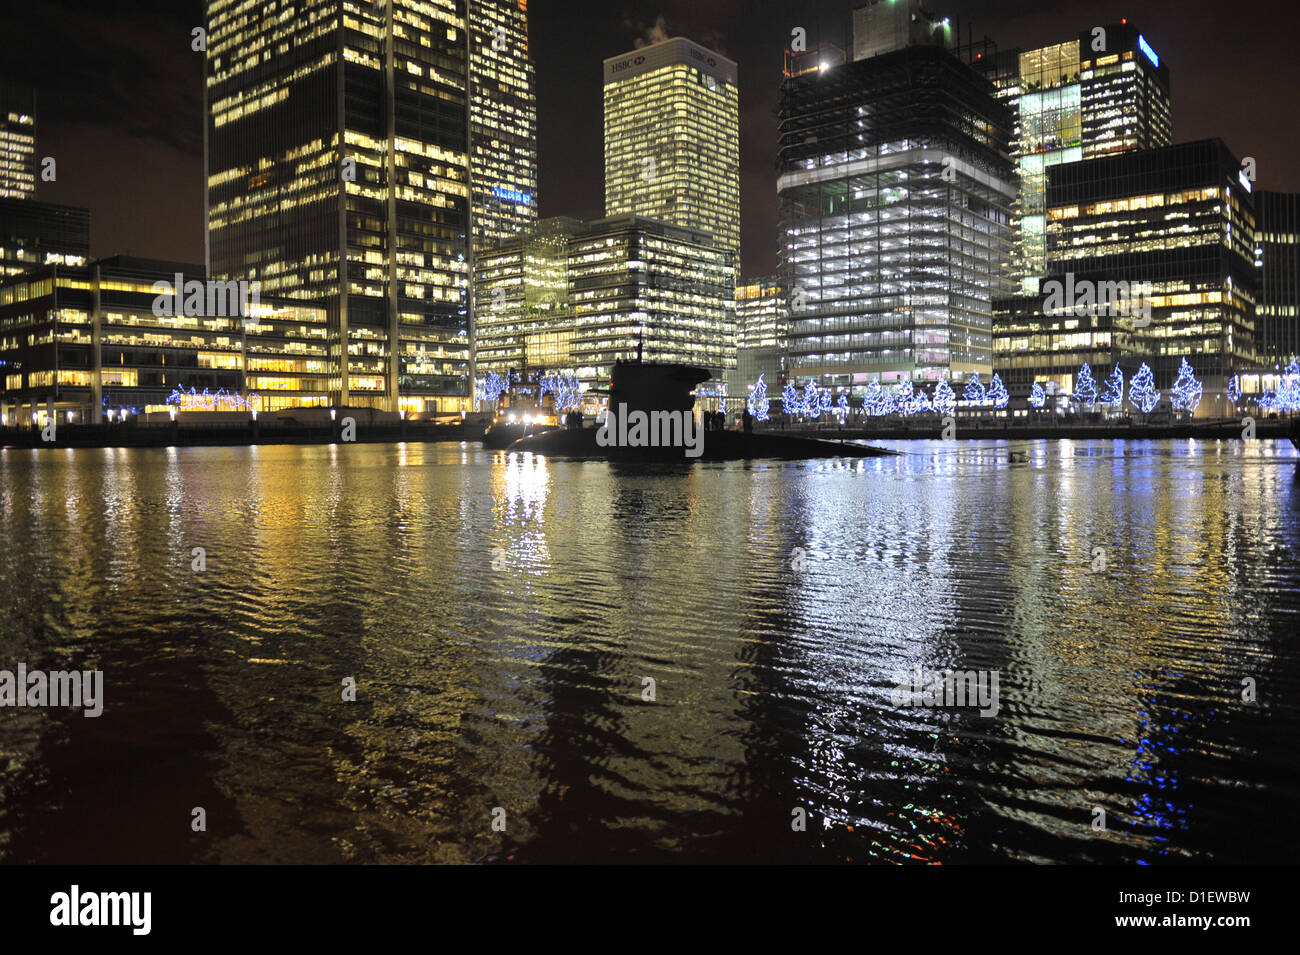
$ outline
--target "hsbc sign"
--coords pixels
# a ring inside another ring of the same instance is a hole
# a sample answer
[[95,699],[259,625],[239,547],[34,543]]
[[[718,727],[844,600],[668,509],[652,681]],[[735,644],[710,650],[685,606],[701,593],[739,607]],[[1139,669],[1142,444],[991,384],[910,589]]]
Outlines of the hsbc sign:
[[645,56],[637,56],[635,57],[630,57],[612,64],[610,68],[611,73],[619,73],[644,64],[645,60]]

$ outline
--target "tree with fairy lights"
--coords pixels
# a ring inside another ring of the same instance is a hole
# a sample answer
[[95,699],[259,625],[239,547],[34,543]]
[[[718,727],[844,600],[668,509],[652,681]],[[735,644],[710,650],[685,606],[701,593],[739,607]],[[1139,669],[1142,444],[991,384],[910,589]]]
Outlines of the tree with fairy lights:
[[910,379],[903,379],[894,388],[895,402],[898,412],[904,415],[909,415],[912,411],[912,404],[914,393],[914,385]]
[[1154,387],[1154,375],[1148,365],[1144,362],[1129,384],[1129,401],[1140,411],[1144,414],[1148,414],[1158,403],[1161,393]]
[[770,401],[767,396],[767,388],[764,374],[760,374],[760,376],[751,392],[747,402],[747,407],[750,414],[756,421],[765,421],[769,419]]
[[1041,384],[1034,381],[1029,398],[1029,402],[1033,408],[1041,410],[1044,406],[1046,401],[1046,394]]
[[1178,378],[1171,388],[1171,403],[1175,409],[1189,412],[1194,414],[1201,400],[1203,392],[1203,387],[1200,381],[1195,378],[1194,370],[1185,356],[1181,361]]
[[871,380],[862,396],[862,409],[864,413],[869,416],[880,414],[879,407],[881,395],[881,386],[879,380]]
[[846,420],[850,410],[850,406],[846,394],[840,392],[836,404],[836,414],[842,426]]
[[797,416],[800,412],[800,395],[793,381],[787,381],[783,389],[782,396],[782,410],[786,416]]
[[818,388],[815,382],[810,380],[804,387],[801,405],[806,416],[815,420],[821,413],[821,407]]
[[1102,404],[1113,407],[1122,406],[1124,399],[1124,389],[1125,381],[1123,372],[1117,362],[1107,379],[1099,400]]
[[935,411],[945,414],[949,414],[956,409],[956,395],[947,379],[941,379],[936,387],[932,405]]
[[1010,397],[1008,392],[998,374],[994,373],[989,386],[986,397],[992,403],[994,408],[1000,410],[1006,408],[1009,402]]
[[1095,405],[1097,398],[1097,386],[1089,365],[1085,362],[1081,367],[1074,391],[1074,399],[1081,404],[1090,408]]
[[1227,390],[1227,396],[1229,401],[1235,405],[1241,400],[1240,380],[1239,375],[1234,374],[1228,383]]
[[975,404],[982,403],[986,398],[986,392],[984,387],[980,380],[978,373],[971,372],[964,390],[964,396],[967,401]]

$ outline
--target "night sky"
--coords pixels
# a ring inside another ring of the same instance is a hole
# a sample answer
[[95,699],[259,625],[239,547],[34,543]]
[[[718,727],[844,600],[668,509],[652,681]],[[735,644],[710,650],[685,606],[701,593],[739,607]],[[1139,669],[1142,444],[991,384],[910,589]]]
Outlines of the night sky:
[[[167,0],[106,4],[101,0],[66,0],[7,7],[0,15],[0,74],[37,86],[37,152],[58,161],[58,183],[40,185],[37,198],[91,208],[93,255],[120,253],[199,262],[203,259],[201,54],[190,51],[189,30],[202,21],[202,2]],[[603,215],[601,60],[628,50],[657,30],[694,39],[730,56],[740,64],[743,258],[747,276],[775,269],[775,104],[784,50],[793,27],[804,26],[812,45],[820,35],[842,43],[854,0],[530,0],[532,32],[538,71],[542,215]],[[1141,30],[1171,70],[1175,142],[1219,135],[1235,153],[1258,160],[1258,188],[1300,192],[1300,61],[1295,52],[1300,10],[1294,0],[1268,0],[1236,5],[1217,0],[1129,0],[1125,2],[1014,0],[931,0],[928,8],[992,38],[1001,48],[1038,46],[1069,39],[1084,28],[1126,17]]]

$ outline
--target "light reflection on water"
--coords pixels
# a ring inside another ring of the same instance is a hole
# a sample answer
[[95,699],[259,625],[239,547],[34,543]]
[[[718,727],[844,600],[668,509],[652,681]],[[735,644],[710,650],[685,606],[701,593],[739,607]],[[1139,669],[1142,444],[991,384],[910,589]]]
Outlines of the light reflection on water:
[[[0,665],[105,670],[106,715],[90,721],[71,711],[0,709],[0,859],[7,861],[999,861],[1289,861],[1298,845],[1296,824],[1270,808],[1293,802],[1300,583],[1295,452],[1278,442],[1022,442],[1023,463],[998,443],[899,442],[900,457],[847,461],[632,467],[485,452],[472,444],[0,453],[1,602]],[[1000,674],[999,714],[903,708],[890,701],[896,675],[916,668],[994,670]],[[189,832],[190,807],[207,808],[209,833]],[[343,678],[357,679],[357,703],[340,700]],[[1256,681],[1260,703],[1242,703],[1243,679]],[[507,810],[507,832],[491,831],[493,808]],[[807,811],[808,832],[791,831],[793,809]],[[193,548],[206,551],[207,572],[192,571]],[[655,680],[655,702],[641,699],[646,677]]]

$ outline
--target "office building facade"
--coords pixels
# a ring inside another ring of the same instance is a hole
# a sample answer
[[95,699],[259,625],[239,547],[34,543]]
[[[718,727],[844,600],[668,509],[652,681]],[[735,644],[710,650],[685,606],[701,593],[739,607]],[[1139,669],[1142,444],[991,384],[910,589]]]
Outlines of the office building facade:
[[780,148],[778,190],[780,231],[779,278],[789,297],[788,373],[831,388],[861,390],[871,381],[962,379],[974,371],[987,377],[992,367],[992,299],[1010,292],[1011,215],[1017,189],[1009,154],[1011,127],[1009,110],[995,99],[991,83],[942,46],[915,46],[840,65],[826,65],[811,57],[811,69],[788,70],[779,97]]
[[[1050,170],[1046,206],[1047,261],[1050,278],[1069,290],[1064,310],[1048,299],[1046,283],[1038,296],[999,303],[998,371],[1011,382],[1054,381],[1066,392],[1073,390],[1079,363],[1091,353],[1094,364],[1140,360],[1151,365],[1158,389],[1173,384],[1183,357],[1190,362],[1206,391],[1201,413],[1224,412],[1223,397],[1231,375],[1256,367],[1256,199],[1238,161],[1220,140],[1206,140],[1054,167]],[[1099,299],[1103,287],[1127,291],[1129,307],[1091,311],[1084,295]]]
[[713,234],[717,247],[730,253],[738,273],[740,238],[739,127],[738,67],[733,61],[688,40],[674,37],[604,61],[605,216],[635,215]]
[[751,389],[762,374],[769,385],[776,385],[783,378],[785,342],[788,331],[788,298],[777,275],[750,278],[735,288],[736,348],[736,378],[739,385]]
[[1256,264],[1259,296],[1257,314],[1258,351],[1261,363],[1267,367],[1285,366],[1294,357],[1300,356],[1300,194],[1262,191],[1255,192],[1257,221]]
[[0,372],[4,376],[1,403],[8,422],[22,422],[53,404],[60,422],[100,423],[109,412],[164,410],[175,391],[254,397],[260,411],[328,405],[331,375],[326,310],[293,300],[263,300],[250,303],[244,315],[225,309],[185,309],[166,302],[168,315],[159,307],[160,291],[181,282],[207,281],[201,266],[118,256],[75,267],[48,266],[0,281]]
[[26,199],[9,198],[0,200],[0,279],[49,265],[83,265],[90,257],[90,213],[88,209]]
[[994,83],[999,97],[1014,112],[1016,133],[1011,146],[1021,186],[1015,208],[1017,235],[1015,268],[1023,293],[1033,296],[1046,273],[1045,207],[1048,170],[1052,167],[1137,149],[1157,149],[1173,143],[1169,70],[1144,35],[1127,22],[1091,28],[1065,42],[1025,51],[1007,51],[976,64]]
[[515,221],[521,228],[535,217],[535,180],[514,166],[535,155],[532,74],[527,45],[526,5],[518,0],[459,4],[396,0],[356,8],[318,0],[286,9],[277,17],[250,18],[240,0],[209,0],[206,87],[208,262],[213,277],[260,281],[263,296],[296,298],[325,306],[330,319],[331,400],[343,404],[420,413],[462,410],[470,402],[472,313],[469,280],[478,219],[485,244]]
[[34,198],[36,190],[35,118],[35,91],[30,87],[0,79],[0,200]]
[[730,251],[717,247],[711,234],[628,214],[589,222],[570,219],[544,219],[531,231],[477,257],[475,289],[479,319],[476,343],[480,373],[537,370],[574,374],[586,388],[607,386],[615,362],[643,357],[646,361],[681,362],[709,368],[718,383],[735,372],[734,266]]

